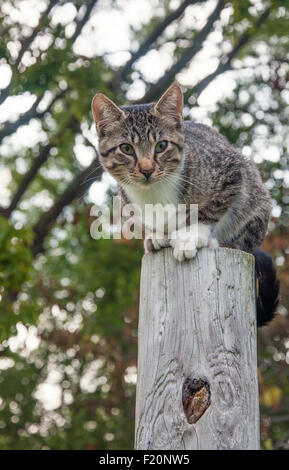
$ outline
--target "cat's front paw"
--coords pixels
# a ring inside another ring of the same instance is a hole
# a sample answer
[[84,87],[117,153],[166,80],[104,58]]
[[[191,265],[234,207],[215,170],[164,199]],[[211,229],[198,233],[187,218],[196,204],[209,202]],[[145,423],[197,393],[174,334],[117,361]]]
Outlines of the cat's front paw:
[[162,248],[168,247],[170,246],[170,242],[167,238],[163,238],[159,236],[155,233],[149,233],[151,234],[147,235],[144,241],[144,245],[145,253],[151,253],[151,252],[160,250]]
[[211,233],[210,227],[206,225],[202,224],[198,224],[197,228],[193,230],[180,229],[172,234],[171,245],[174,249],[173,253],[175,258],[179,261],[183,261],[185,259],[190,259],[195,257],[198,249],[203,247],[216,248],[218,247],[218,243],[216,239],[212,238]]

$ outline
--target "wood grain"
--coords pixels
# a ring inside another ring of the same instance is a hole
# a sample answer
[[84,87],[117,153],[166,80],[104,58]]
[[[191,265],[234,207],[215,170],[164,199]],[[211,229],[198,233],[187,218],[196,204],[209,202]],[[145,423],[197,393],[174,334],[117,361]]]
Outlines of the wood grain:
[[[144,255],[142,264],[138,342],[138,370],[135,445],[136,449],[175,450],[214,449],[259,449],[259,416],[257,370],[254,257],[246,253],[225,248],[213,249],[201,249],[195,259],[180,263],[173,258],[172,249],[165,249],[155,253]],[[200,386],[191,404],[187,401],[184,409],[184,384],[187,379],[207,384],[205,388]],[[208,401],[204,406],[203,399]]]

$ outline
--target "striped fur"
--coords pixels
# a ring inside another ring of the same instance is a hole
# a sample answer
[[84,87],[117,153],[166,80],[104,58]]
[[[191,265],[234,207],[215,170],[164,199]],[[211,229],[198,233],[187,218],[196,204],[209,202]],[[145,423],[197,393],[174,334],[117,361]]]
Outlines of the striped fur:
[[[278,284],[272,262],[259,263],[260,253],[255,251],[261,244],[265,236],[271,209],[270,196],[263,184],[258,170],[253,162],[245,157],[240,151],[229,144],[225,138],[208,126],[194,122],[182,121],[182,93],[178,85],[174,83],[156,104],[149,104],[119,107],[102,94],[97,94],[93,100],[92,109],[99,137],[99,148],[101,165],[119,182],[121,193],[125,201],[137,203],[142,206],[147,203],[185,203],[189,209],[190,204],[198,204],[199,209],[198,216],[201,223],[209,226],[212,239],[217,240],[219,246],[229,247],[259,254],[256,258],[256,273],[261,284],[260,292],[263,297],[258,299],[258,325],[265,323],[272,317],[278,302]],[[176,253],[176,257],[181,260],[195,252],[190,239],[188,251]],[[131,155],[124,154],[122,144],[129,144],[133,149]],[[271,295],[262,285],[262,278],[272,284]],[[157,143],[166,141],[166,148],[161,152],[157,152]],[[149,246],[156,249],[167,245],[152,241]],[[199,242],[199,246],[208,246],[210,242],[206,234],[206,241]],[[270,276],[262,273],[262,269],[270,271]],[[172,246],[178,246],[175,241]]]

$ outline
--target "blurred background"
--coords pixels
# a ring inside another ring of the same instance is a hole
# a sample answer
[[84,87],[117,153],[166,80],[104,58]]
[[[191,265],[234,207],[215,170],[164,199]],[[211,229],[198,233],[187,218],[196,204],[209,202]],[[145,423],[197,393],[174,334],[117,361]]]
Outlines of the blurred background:
[[215,127],[259,166],[273,200],[272,219],[264,247],[274,258],[280,276],[282,297],[277,316],[271,325],[258,331],[262,449],[289,449],[289,239],[288,235],[289,191],[288,151],[289,147],[289,1],[265,0],[141,0],[2,0],[0,9],[0,449],[133,449],[133,438],[136,372],[136,353],[139,279],[142,248],[139,241],[93,240],[90,235],[90,209],[93,204],[109,200],[116,190],[114,180],[102,174],[97,155],[97,140],[90,110],[91,99],[98,90],[105,93],[119,104],[154,101],[177,78],[185,93],[184,116]]

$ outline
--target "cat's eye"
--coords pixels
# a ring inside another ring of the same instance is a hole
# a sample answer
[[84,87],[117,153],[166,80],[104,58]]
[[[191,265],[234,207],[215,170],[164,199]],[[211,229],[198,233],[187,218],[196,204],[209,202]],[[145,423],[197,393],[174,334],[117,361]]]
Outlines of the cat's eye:
[[155,151],[158,153],[160,153],[164,151],[167,147],[168,146],[168,142],[165,140],[161,141],[160,141],[156,144]]
[[120,150],[124,153],[128,155],[134,155],[134,149],[132,145],[125,143],[121,145],[120,146]]

